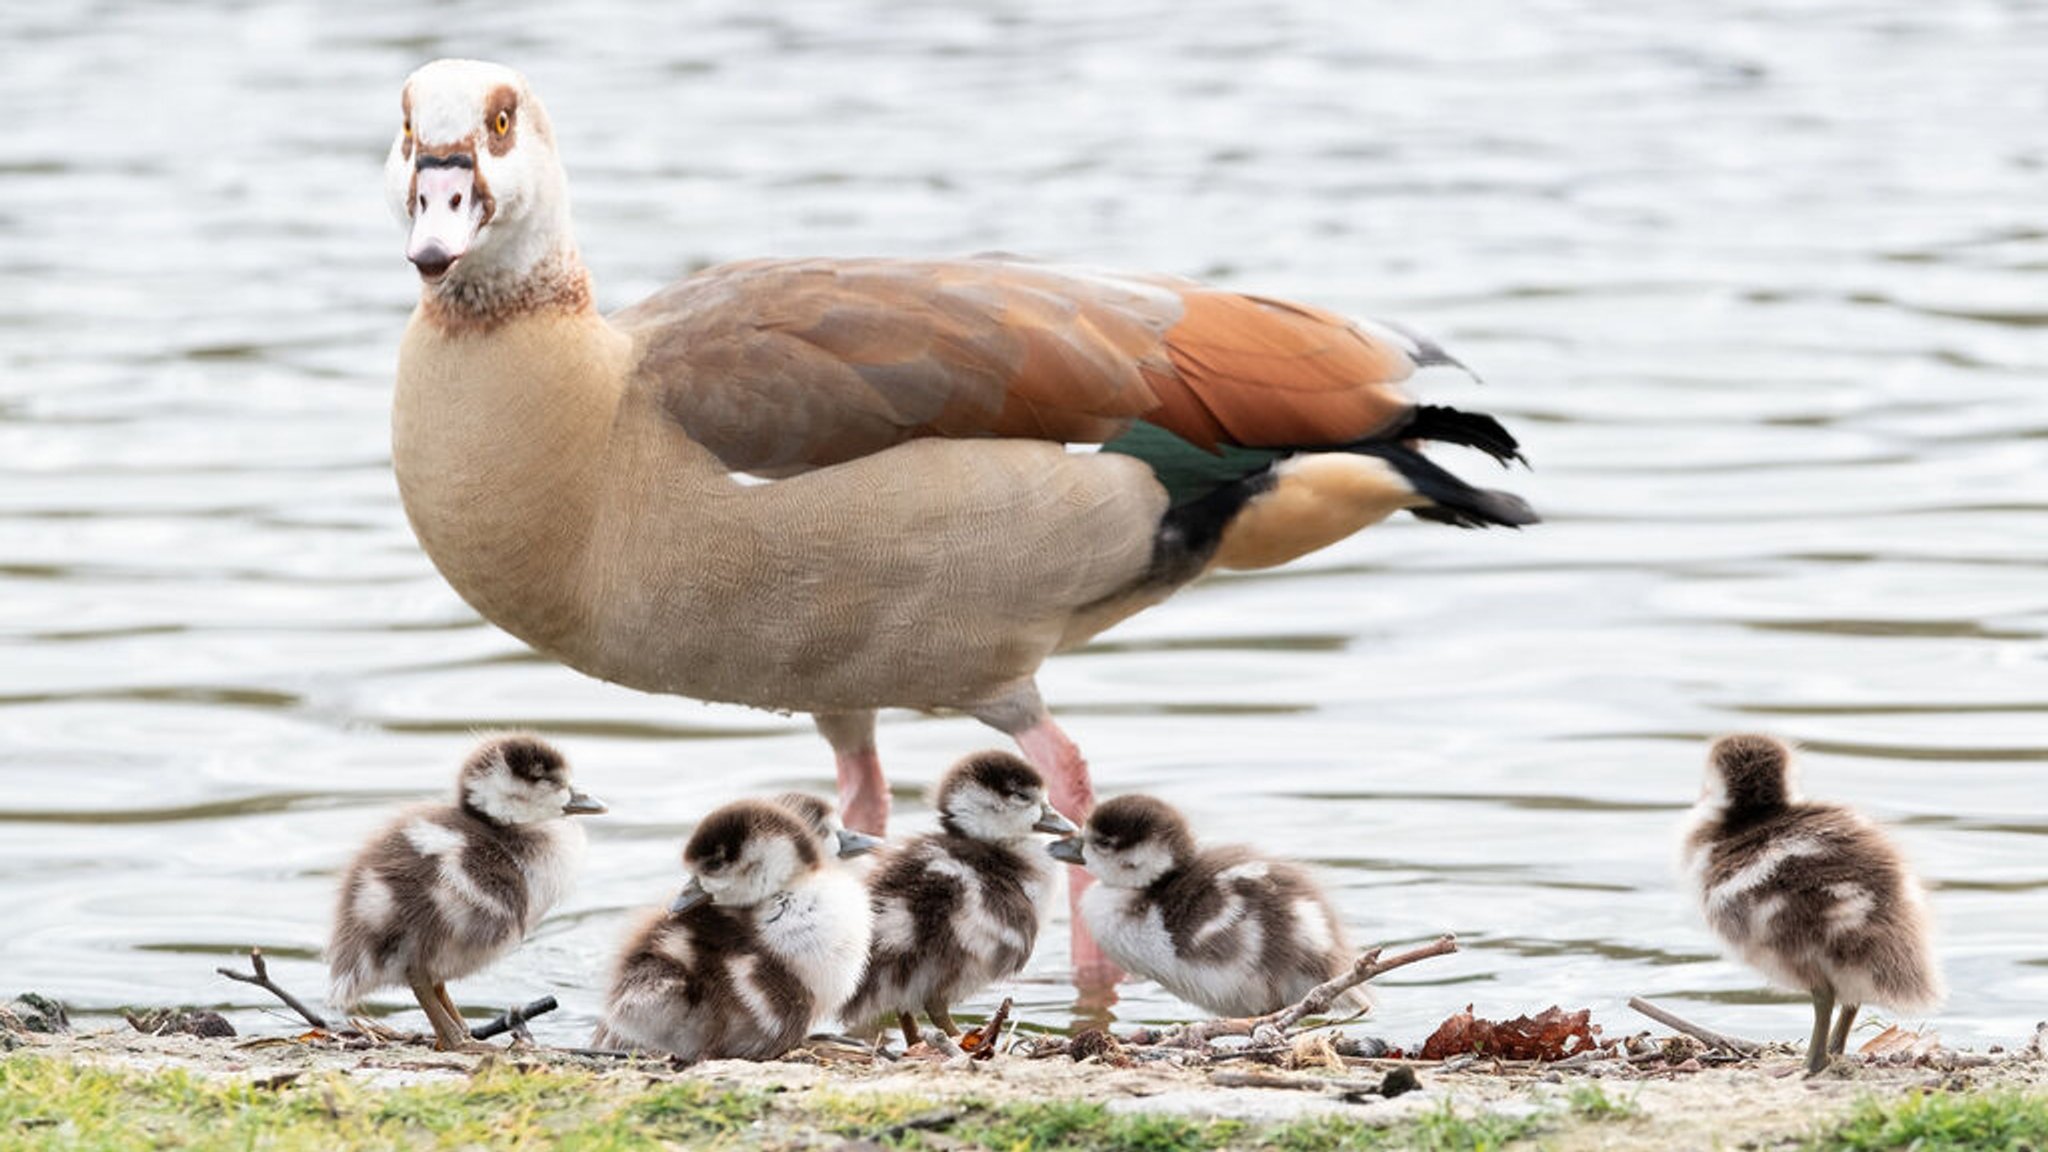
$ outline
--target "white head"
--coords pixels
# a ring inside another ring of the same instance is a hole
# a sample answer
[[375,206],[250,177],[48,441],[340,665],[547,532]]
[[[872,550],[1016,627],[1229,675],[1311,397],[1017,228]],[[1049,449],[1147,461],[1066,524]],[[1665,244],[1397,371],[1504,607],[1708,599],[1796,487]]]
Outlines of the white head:
[[934,797],[943,828],[949,833],[987,842],[1007,843],[1029,838],[1035,831],[1066,835],[1077,828],[1049,805],[1041,775],[1025,761],[1005,751],[988,751],[968,756],[952,766],[940,780]]
[[670,908],[676,914],[707,901],[726,908],[751,908],[821,873],[824,858],[817,839],[798,817],[774,803],[749,799],[729,804],[705,816],[684,846],[683,863],[693,878]]
[[533,824],[570,815],[603,813],[607,809],[601,802],[570,787],[568,763],[554,747],[530,734],[518,733],[488,739],[471,752],[459,775],[458,798],[460,806],[474,815],[499,825]]
[[407,256],[433,291],[478,310],[518,295],[529,280],[558,258],[574,256],[567,187],[547,115],[522,74],[498,64],[444,58],[420,68],[406,81],[401,98],[402,124],[386,161],[386,192],[392,208],[408,232]]
[[1187,864],[1195,854],[1195,844],[1185,820],[1175,808],[1148,795],[1124,795],[1101,804],[1091,815],[1086,829],[1079,835],[1050,845],[1054,858],[1084,866],[1107,887],[1144,889],[1169,873]]

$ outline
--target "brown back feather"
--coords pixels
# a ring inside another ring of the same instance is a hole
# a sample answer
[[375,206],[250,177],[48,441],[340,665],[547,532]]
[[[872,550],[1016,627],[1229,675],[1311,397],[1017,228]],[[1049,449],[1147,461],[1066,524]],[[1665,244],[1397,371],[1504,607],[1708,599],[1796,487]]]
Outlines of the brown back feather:
[[1333,446],[1392,429],[1411,407],[1395,384],[1415,367],[1405,353],[1330,312],[1163,279],[1098,276],[1004,259],[943,262],[871,260],[760,261],[721,266],[680,282],[613,318],[643,344],[639,371],[673,418],[731,468],[775,474],[847,461],[917,437],[999,436],[1091,443],[1113,439],[1141,417],[1200,445]]

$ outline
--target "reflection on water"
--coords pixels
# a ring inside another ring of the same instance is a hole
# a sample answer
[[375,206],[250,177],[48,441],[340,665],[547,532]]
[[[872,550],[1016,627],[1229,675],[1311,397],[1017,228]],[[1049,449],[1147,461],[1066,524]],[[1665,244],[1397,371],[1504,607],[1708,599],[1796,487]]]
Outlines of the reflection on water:
[[[1584,1004],[1619,1028],[1635,993],[1735,1032],[1796,1037],[1803,1014],[1716,953],[1671,884],[1672,832],[1711,734],[1765,725],[1806,743],[1808,787],[1895,820],[1936,894],[1954,999],[1937,1020],[1952,1041],[2012,1041],[2048,999],[2042,731],[2048,488],[2048,316],[2038,73],[2048,14],[1987,0],[1932,6],[1888,0],[1720,11],[1673,3],[1415,6],[854,4],[636,6],[605,0],[513,13],[478,5],[112,4],[83,15],[25,4],[0,20],[0,658],[0,990],[43,988],[100,1014],[126,1003],[228,1003],[256,1027],[262,996],[211,974],[221,957],[261,944],[286,983],[310,994],[339,863],[401,801],[444,793],[475,728],[523,724],[558,738],[616,815],[596,822],[584,885],[525,949],[459,991],[476,1006],[561,995],[543,1037],[581,1038],[628,909],[668,893],[694,815],[744,792],[832,786],[827,753],[803,720],[640,696],[577,678],[478,623],[422,559],[399,511],[387,463],[388,375],[413,289],[379,186],[401,76],[435,54],[483,54],[524,67],[546,95],[571,169],[581,240],[608,308],[711,261],[766,254],[1012,251],[1201,275],[1423,326],[1487,377],[1429,379],[1433,398],[1502,414],[1537,467],[1509,478],[1550,520],[1519,535],[1391,524],[1282,572],[1213,580],[1048,668],[1043,684],[1111,790],[1152,789],[1183,803],[1202,829],[1318,861],[1358,939],[1401,944],[1456,930],[1468,950],[1390,978],[1379,1030],[1410,1041],[1469,1000],[1488,1015]],[[951,759],[993,738],[968,720],[902,715],[881,731],[906,824],[929,819],[917,795]],[[1016,991],[1029,1021],[1071,1019],[1058,931]],[[1142,983],[1115,1010],[1127,1020],[1183,1010]]]

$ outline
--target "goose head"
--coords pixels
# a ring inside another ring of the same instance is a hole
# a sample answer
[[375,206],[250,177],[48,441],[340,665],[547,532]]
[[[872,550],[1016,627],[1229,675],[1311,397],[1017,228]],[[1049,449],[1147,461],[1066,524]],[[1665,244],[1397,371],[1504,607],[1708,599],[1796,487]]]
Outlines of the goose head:
[[705,816],[684,846],[683,863],[692,878],[671,904],[671,914],[679,914],[706,902],[733,909],[749,909],[791,889],[822,870],[824,858],[818,839],[800,817],[771,801],[747,800],[726,805]]
[[1077,827],[1049,804],[1042,776],[1026,762],[1008,752],[988,751],[968,756],[951,767],[939,782],[934,800],[943,826],[947,832],[978,840],[1000,843],[1023,839],[1035,832],[1071,834]]
[[1049,846],[1055,858],[1085,867],[1107,887],[1144,889],[1169,873],[1186,865],[1195,855],[1195,842],[1184,817],[1175,808],[1151,796],[1127,795],[1104,802],[1095,809],[1081,834]]
[[605,813],[605,804],[571,787],[567,762],[551,744],[529,734],[519,733],[487,739],[471,752],[459,775],[458,800],[466,811],[498,825],[534,824],[571,815]]
[[386,161],[386,196],[408,236],[406,253],[425,283],[456,293],[485,295],[530,275],[552,257],[573,252],[567,186],[546,112],[521,74],[500,64],[445,58],[423,66],[408,78],[401,94],[401,123]]
[[1752,733],[1727,736],[1716,741],[1709,750],[1707,769],[1699,809],[1727,817],[1767,814],[1798,800],[1790,746],[1773,736]]
[[831,802],[810,793],[792,791],[777,795],[771,801],[799,818],[811,832],[821,852],[840,858],[851,858],[872,852],[884,844],[881,838],[845,828]]

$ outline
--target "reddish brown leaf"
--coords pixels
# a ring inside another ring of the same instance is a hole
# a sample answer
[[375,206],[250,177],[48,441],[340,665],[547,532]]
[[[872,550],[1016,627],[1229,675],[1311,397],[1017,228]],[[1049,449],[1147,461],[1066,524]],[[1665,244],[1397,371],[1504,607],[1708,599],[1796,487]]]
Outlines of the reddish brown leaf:
[[1561,1059],[1600,1045],[1597,1027],[1590,1024],[1590,1011],[1583,1009],[1568,1013],[1555,1005],[1532,1017],[1525,1015],[1503,1023],[1475,1018],[1470,1004],[1465,1010],[1446,1019],[1424,1044],[1418,1057],[1438,1060],[1468,1052],[1505,1059],[1550,1061]]

